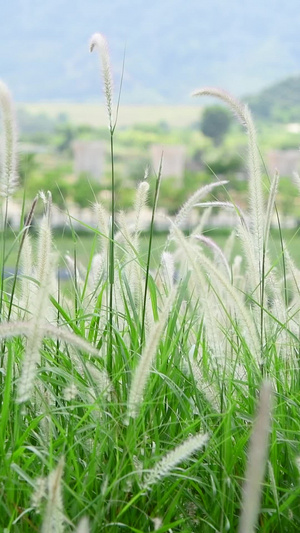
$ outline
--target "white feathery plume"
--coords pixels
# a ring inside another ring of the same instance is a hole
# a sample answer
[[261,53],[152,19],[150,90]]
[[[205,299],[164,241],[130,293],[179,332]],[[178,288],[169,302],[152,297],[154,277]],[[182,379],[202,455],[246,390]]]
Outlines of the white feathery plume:
[[246,127],[245,112],[245,106],[234,97],[225,91],[221,89],[213,87],[203,87],[203,88],[193,91],[192,94],[193,97],[202,96],[212,96],[218,98],[222,100],[229,105],[241,124]]
[[138,256],[139,250],[139,234],[142,228],[142,212],[147,203],[149,184],[146,180],[148,176],[149,169],[147,168],[144,175],[144,179],[138,186],[136,191],[134,207],[135,217],[133,231],[132,246],[128,246],[128,242],[126,248],[129,253],[129,262],[126,267],[126,271],[128,282],[133,294],[136,305],[138,310],[142,302],[143,296],[142,281],[143,273]]
[[75,383],[73,382],[72,382],[66,387],[65,387],[63,392],[63,396],[66,401],[70,401],[76,398],[77,395],[78,397],[78,389]]
[[[40,225],[39,232],[38,248],[37,261],[37,279],[41,286],[42,285],[48,283],[49,279],[49,268],[52,245],[51,220],[51,216],[52,200],[51,194],[48,190],[46,201],[45,199],[45,206],[46,210]],[[45,193],[40,193],[41,197]]]
[[280,178],[278,171],[276,171],[272,180],[271,183],[270,191],[269,191],[267,207],[266,212],[264,232],[264,244],[266,250],[268,245],[269,234],[272,218],[275,202],[278,188],[279,180],[279,176]]
[[220,329],[216,327],[217,323],[216,306],[215,298],[210,289],[206,278],[197,261],[197,251],[196,246],[191,244],[191,242],[187,240],[178,228],[174,228],[174,236],[179,245],[179,249],[184,253],[178,255],[181,265],[186,267],[187,270],[190,270],[189,290],[191,299],[196,300],[196,304],[200,299],[200,308],[203,314],[204,323],[206,336],[214,358],[219,362],[224,360],[224,351],[222,345],[223,339],[220,335]]
[[230,234],[228,238],[226,239],[223,250],[224,252],[224,254],[228,262],[230,262],[232,255],[234,247],[234,245],[236,237],[236,232],[234,229]]
[[[224,369],[226,362],[226,356],[227,338],[224,332],[229,330],[230,325],[224,311],[219,304],[217,297],[206,283],[206,287],[204,289],[200,303],[203,314],[203,320],[205,336],[208,348],[211,355],[211,363],[214,369],[220,368]],[[199,277],[200,269],[197,270],[197,278],[198,284],[200,279]],[[200,294],[200,286],[198,290]],[[203,274],[201,278],[203,281]]]
[[252,230],[254,236],[256,247],[256,252],[259,262],[259,266],[261,269],[261,258],[263,242],[263,231],[265,219],[265,209],[263,196],[262,183],[260,156],[257,145],[256,131],[249,108],[245,105],[245,118],[248,135],[248,155],[249,177],[250,209],[251,230]]
[[21,258],[22,271],[21,286],[21,305],[23,309],[23,318],[27,319],[31,317],[30,308],[30,303],[34,298],[37,292],[37,285],[32,280],[34,267],[33,265],[32,252],[31,240],[30,235],[26,232],[23,243]]
[[71,257],[67,252],[64,257],[65,263],[67,268],[69,272],[69,274],[72,279],[76,278],[77,282],[82,285],[82,282],[85,276],[82,265],[78,265],[78,262],[76,262],[76,268],[75,266],[75,262],[73,257]]
[[300,296],[300,270],[295,264],[288,250],[286,243],[284,243],[284,257],[288,273],[289,276],[291,281],[294,293],[295,293]]
[[91,53],[96,47],[98,49],[100,56],[101,63],[102,69],[102,74],[104,86],[104,91],[109,121],[109,126],[111,133],[113,130],[112,116],[113,94],[113,83],[111,66],[110,62],[110,58],[107,41],[103,35],[99,33],[94,33],[90,40],[90,49]]
[[300,191],[300,177],[298,173],[296,172],[295,171],[292,175],[292,181],[297,188],[298,190],[299,193]]
[[145,323],[146,339],[150,335],[155,324],[154,316],[153,313],[153,309],[152,305],[151,298],[147,298],[146,303]]
[[98,253],[97,253],[93,256],[92,260],[89,278],[88,282],[90,286],[92,291],[94,291],[97,289],[102,276],[104,267],[104,263],[102,254]]
[[[84,290],[86,285],[85,297],[81,301],[82,308],[83,308],[86,316],[94,314],[98,299],[99,293],[101,290],[101,282],[105,283],[104,276],[104,271],[105,267],[103,258],[103,254],[95,253],[92,259],[89,271],[87,269],[83,269],[82,265],[79,262],[79,270],[80,278],[77,277],[79,280],[78,286]],[[68,262],[71,267],[71,271],[75,272],[74,271],[74,261],[71,262],[66,256]]]
[[129,280],[129,286],[135,302],[136,309],[138,312],[141,308],[143,300],[144,278],[144,273],[142,267],[137,259],[132,261],[128,279]]
[[214,290],[218,289],[218,292],[225,293],[226,302],[226,306],[230,305],[233,306],[239,321],[243,324],[249,345],[257,359],[260,353],[260,346],[257,334],[251,317],[239,293],[223,275],[210,259],[198,250],[193,247],[182,234],[179,229],[174,227],[175,236],[178,242],[184,250],[184,254],[187,260],[190,264],[193,272],[200,282],[200,286],[203,286],[203,277],[200,273],[197,263],[197,259],[206,273]]
[[[36,368],[40,361],[41,356],[40,351],[43,337],[47,336],[56,338],[72,344],[82,350],[99,357],[98,351],[90,345],[87,341],[67,330],[63,330],[48,323],[46,317],[49,292],[49,283],[53,268],[53,257],[51,253],[51,232],[50,225],[51,203],[51,196],[49,192],[47,200],[46,211],[40,226],[37,277],[39,287],[34,302],[34,306],[31,310],[32,314],[32,318],[29,322],[11,323],[13,330],[13,335],[24,334],[27,336],[27,341],[21,374],[18,384],[18,394],[17,401],[20,403],[27,401],[30,397],[34,385],[34,381],[36,374]],[[0,336],[12,336],[9,328],[3,328],[3,325],[0,329]]]
[[219,258],[224,266],[229,279],[230,281],[231,279],[231,273],[229,265],[225,256],[223,252],[219,246],[211,239],[210,238],[203,235],[193,235],[193,239],[194,238],[202,242],[208,246],[215,252],[215,256]]
[[127,223],[126,216],[123,210],[121,210],[118,214],[118,221],[119,231],[116,237],[117,242],[124,242],[128,249],[131,253],[133,252],[132,247],[132,242],[133,238],[131,230],[131,228],[129,228]]
[[241,292],[245,292],[245,277],[241,272],[241,267],[243,259],[241,255],[236,255],[233,260],[232,265],[232,277],[233,285],[241,291]]
[[89,525],[89,521],[87,517],[83,517],[80,521],[76,529],[75,533],[89,533],[90,531]]
[[226,302],[226,306],[231,305],[233,306],[237,319],[243,326],[244,332],[249,346],[255,359],[260,360],[260,345],[254,322],[239,293],[236,288],[231,285],[231,284],[215,266],[214,263],[203,254],[199,254],[199,259],[201,262],[202,266],[211,280],[214,289],[223,290],[227,297]]
[[247,106],[243,104],[227,92],[217,88],[208,87],[193,92],[193,96],[213,96],[219,98],[229,106],[245,128],[248,134],[248,159],[249,181],[251,220],[251,227],[255,240],[255,254],[259,263],[261,269],[263,239],[264,217],[264,204],[262,188],[262,179],[261,172],[260,157],[257,146],[256,133],[252,118],[251,113]]
[[208,434],[197,434],[197,435],[190,437],[185,441],[167,454],[156,464],[154,468],[149,471],[143,483],[142,488],[146,491],[150,489],[152,485],[156,484],[158,482],[163,478],[169,475],[176,466],[182,462],[188,459],[196,452],[205,446],[209,439]]
[[[77,348],[98,358],[100,358],[100,352],[80,336],[74,334],[74,333],[63,328],[59,328],[53,325],[45,323],[41,325],[41,332],[43,337],[47,337],[63,341]],[[0,324],[0,338],[9,338],[23,335],[30,337],[32,330],[32,320],[28,321],[9,322]]]
[[115,241],[119,241],[122,239],[124,242],[126,254],[124,271],[126,276],[129,287],[137,308],[140,306],[143,292],[142,287],[142,282],[143,272],[138,258],[139,244],[139,233],[141,229],[141,217],[142,211],[146,204],[148,195],[149,185],[146,180],[148,176],[148,169],[146,169],[144,179],[137,188],[135,197],[134,208],[135,221],[129,228],[127,222],[124,212],[119,213],[119,225],[120,229],[118,233],[115,237]]
[[120,274],[121,270],[119,263],[115,262],[114,269],[115,273],[113,291],[113,303],[115,312],[115,316],[117,321],[119,330],[121,331],[126,323],[125,317],[124,296],[123,281]]
[[139,184],[136,193],[134,210],[135,210],[136,219],[135,217],[134,235],[136,236],[140,230],[141,228],[141,213],[147,202],[148,193],[149,189],[149,184],[145,179],[147,178],[147,174],[145,174],[145,176],[144,180]]
[[[35,386],[34,392],[31,399],[31,403],[34,405],[36,414],[38,416],[42,415],[42,418],[40,422],[40,440],[45,450],[48,449],[50,440],[53,433],[54,425],[50,414],[55,407],[57,399],[54,392],[47,387],[46,383],[38,379]],[[45,368],[49,367],[46,361]]]
[[214,208],[214,207],[218,208],[229,209],[234,210],[236,215],[242,220],[245,225],[246,226],[247,226],[246,219],[247,221],[247,217],[241,208],[234,203],[226,201],[207,201],[205,202],[200,202],[196,204],[195,203],[195,207]]
[[192,210],[202,198],[209,194],[213,189],[217,187],[226,185],[229,181],[224,180],[222,181],[214,182],[210,184],[203,186],[196,191],[185,203],[181,208],[175,218],[174,222],[171,227],[170,231],[165,247],[166,248],[173,237],[174,231],[174,227],[180,228],[186,220]]
[[261,387],[258,409],[252,432],[248,455],[248,460],[243,491],[242,507],[238,532],[241,533],[253,533],[257,522],[259,511],[259,506],[266,464],[267,460],[271,413],[272,387],[270,381],[264,381]]
[[51,338],[60,340],[70,344],[82,351],[90,354],[96,356],[94,357],[100,358],[100,352],[95,348],[87,341],[80,336],[75,334],[71,331],[64,328],[59,328],[56,326],[46,323],[41,328],[43,335]]
[[94,211],[96,215],[99,232],[101,233],[100,239],[101,251],[106,252],[109,246],[109,237],[110,233],[109,226],[109,214],[101,203],[97,202],[93,207]]
[[[137,258],[131,258],[125,266],[125,274],[127,278],[128,286],[135,305],[137,311],[139,311],[143,298],[143,273],[142,268]],[[124,295],[123,297],[127,298],[127,288],[124,287]]]
[[0,173],[0,195],[7,198],[13,194],[18,184],[17,161],[17,132],[15,114],[11,95],[5,83],[0,80],[0,109],[2,117],[3,131],[2,130],[3,139],[1,145],[0,164],[1,162]]
[[161,263],[162,269],[161,273],[161,277],[165,286],[167,294],[171,291],[174,285],[175,274],[175,270],[174,255],[169,252],[166,251],[162,253]]
[[157,531],[162,527],[163,523],[162,519],[159,517],[154,517],[156,518],[152,518],[151,520],[154,526],[154,531]]
[[207,209],[204,210],[201,216],[200,220],[198,224],[193,231],[192,234],[202,234],[207,224],[212,212],[212,207],[208,205]]
[[52,242],[50,224],[50,200],[47,207],[48,211],[44,216],[40,226],[39,239],[37,273],[37,279],[39,286],[32,311],[31,330],[28,332],[26,348],[23,362],[21,375],[19,379],[18,392],[18,403],[26,402],[30,397],[34,385],[34,381],[36,373],[36,368],[40,361],[40,349],[42,344],[43,334],[43,327],[46,322],[46,314],[48,302],[49,290],[49,281],[53,264],[51,253],[51,248]]
[[[276,270],[273,268],[272,270],[267,268],[268,272],[268,276],[266,280],[266,288],[268,292],[270,303],[270,314],[268,313],[265,318],[265,326],[267,330],[266,337],[270,338],[275,335],[276,339],[275,341],[278,355],[286,361],[295,364],[296,362],[295,358],[296,352],[293,345],[292,337],[288,331],[292,326],[290,318],[293,314],[288,312],[290,311],[285,302],[282,291],[282,285],[280,277],[276,276]],[[299,333],[299,324],[297,330],[297,336]],[[281,323],[284,327],[280,326]]]
[[64,457],[61,458],[55,470],[50,473],[47,480],[47,505],[41,529],[41,533],[64,533],[64,526],[65,518],[63,512],[62,485],[62,478],[64,467]]
[[[124,249],[126,253],[125,258],[124,271],[128,287],[129,288],[137,309],[139,309],[143,293],[142,286],[142,280],[143,274],[141,266],[138,259],[139,237],[138,230],[139,232],[138,226],[139,222],[136,218],[136,222],[134,232],[129,228],[127,223],[125,214],[122,210],[119,214],[119,231],[115,238],[116,242],[124,241]],[[119,310],[124,309],[123,303]],[[128,289],[124,287],[125,295]],[[124,281],[124,276],[122,276],[122,281]],[[136,214],[137,219],[140,216]],[[119,290],[117,294],[121,294]]]
[[148,338],[144,349],[133,375],[128,398],[128,417],[136,418],[138,415],[141,403],[142,403],[144,390],[148,380],[152,365],[156,355],[158,345],[162,336],[169,314],[169,312],[176,296],[177,288],[175,287],[170,294],[166,301],[158,321],[154,325]]
[[245,226],[241,223],[238,229],[238,237],[240,238],[241,242],[244,252],[244,256],[246,260],[247,264],[246,274],[248,287],[246,288],[256,302],[260,302],[260,288],[261,282],[260,273],[257,267],[257,259],[255,253],[255,246],[253,236]]
[[0,324],[0,338],[11,338],[17,336],[26,335],[29,331],[31,326],[31,322],[29,321],[26,322],[20,321],[16,322],[5,322]]
[[35,480],[35,487],[34,491],[31,496],[31,503],[32,507],[37,511],[35,512],[40,512],[40,509],[42,501],[46,496],[47,482],[47,478],[43,477],[40,477]]

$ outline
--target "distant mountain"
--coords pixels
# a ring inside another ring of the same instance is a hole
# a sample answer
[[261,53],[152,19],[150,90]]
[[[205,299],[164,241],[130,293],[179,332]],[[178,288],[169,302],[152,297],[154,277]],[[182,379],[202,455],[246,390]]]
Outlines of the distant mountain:
[[256,117],[263,120],[277,121],[286,123],[291,122],[300,122],[300,76],[296,76],[294,77],[290,77],[265,89],[257,94],[246,99],[251,109]]
[[124,49],[126,44],[125,71],[123,89],[123,103],[188,103],[190,92],[200,86],[212,84],[224,87],[238,95],[251,93],[277,80],[300,72],[299,0],[265,0],[261,2],[230,0],[150,0],[42,0],[12,0],[2,3],[0,13],[0,77],[9,84],[16,99],[20,101],[55,100],[76,100],[99,99],[100,86],[97,56],[88,52],[89,36],[96,31],[104,32],[109,40],[112,56],[114,73],[117,85],[121,73]]

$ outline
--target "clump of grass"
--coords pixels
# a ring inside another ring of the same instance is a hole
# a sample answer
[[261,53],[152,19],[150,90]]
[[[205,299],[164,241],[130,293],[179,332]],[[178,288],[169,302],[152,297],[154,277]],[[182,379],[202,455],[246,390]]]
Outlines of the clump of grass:
[[[250,210],[244,213],[230,201],[203,201],[206,194],[227,183],[217,181],[196,191],[174,218],[157,268],[150,264],[153,246],[155,209],[159,201],[160,167],[153,192],[151,179],[142,176],[136,192],[134,226],[127,225],[125,214],[115,214],[115,195],[113,138],[116,125],[113,115],[112,80],[106,41],[97,33],[90,43],[100,51],[111,144],[112,180],[111,214],[97,204],[98,229],[89,228],[95,243],[86,265],[79,265],[76,254],[67,258],[72,276],[71,298],[58,288],[55,276],[55,247],[51,234],[51,194],[42,195],[46,210],[40,225],[38,253],[28,233],[29,219],[21,229],[18,259],[23,269],[10,280],[2,280],[0,397],[1,403],[0,432],[0,527],[6,532],[52,531],[88,533],[125,530],[138,532],[251,531],[257,526],[265,533],[299,531],[299,427],[299,270],[284,247],[288,280],[283,279],[276,268],[278,260],[268,253],[268,239],[279,176],[273,177],[268,200],[262,197],[255,132],[249,110],[226,93],[213,89],[197,91],[221,97],[233,108],[249,133]],[[233,234],[223,250],[204,234],[212,208],[236,210],[244,257],[233,255]],[[140,252],[141,212],[149,194],[155,195],[150,238],[146,261]],[[197,226],[188,236],[181,230],[192,209],[205,209]],[[286,280],[292,287],[289,303],[285,298]],[[270,416],[270,387],[274,392],[274,406]],[[261,390],[258,412],[255,419],[258,391]]]

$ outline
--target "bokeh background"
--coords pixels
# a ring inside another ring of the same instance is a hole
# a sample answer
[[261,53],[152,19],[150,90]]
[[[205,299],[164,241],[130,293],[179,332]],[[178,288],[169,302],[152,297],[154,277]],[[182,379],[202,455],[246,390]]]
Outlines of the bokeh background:
[[[12,0],[1,4],[0,29],[0,77],[9,87],[16,102],[19,137],[19,170],[21,187],[10,204],[10,224],[18,229],[24,188],[28,202],[41,190],[51,190],[54,204],[53,224],[57,229],[57,240],[63,250],[68,246],[60,237],[68,234],[70,221],[64,213],[71,212],[77,231],[83,231],[89,247],[91,240],[78,220],[92,226],[95,222],[92,204],[97,200],[110,210],[111,187],[109,137],[98,53],[89,53],[90,36],[95,32],[103,32],[109,44],[116,102],[124,62],[124,74],[119,115],[115,136],[116,209],[125,209],[130,220],[136,186],[142,180],[147,167],[153,185],[162,153],[164,154],[162,180],[156,225],[157,234],[167,231],[167,218],[175,214],[186,199],[199,187],[217,179],[228,179],[227,192],[219,191],[219,199],[230,199],[246,210],[248,206],[248,178],[246,170],[247,138],[242,128],[220,102],[191,98],[191,92],[199,87],[214,85],[229,91],[249,104],[254,115],[265,174],[264,187],[268,191],[270,178],[277,168],[281,176],[277,201],[284,229],[294,231],[297,226],[300,212],[292,176],[300,167],[300,69],[299,10],[296,0],[281,1],[195,0],[129,0]],[[209,221],[209,229],[220,242],[234,229],[235,217],[214,208]],[[154,185],[151,186],[148,207],[143,214],[146,230],[150,223]],[[202,214],[199,208],[190,222],[194,225]],[[300,248],[295,240],[295,252]]]
[[123,103],[144,104],[189,103],[189,93],[200,85],[215,84],[241,95],[249,94],[285,77],[299,73],[300,42],[299,37],[299,3],[295,0],[288,0],[284,4],[279,0],[243,0],[209,0],[153,0],[149,3],[142,0],[46,0],[13,0],[6,2],[2,0],[0,23],[0,75],[10,86],[18,101],[63,100],[83,101],[99,97],[98,80],[93,58],[88,54],[88,42],[91,34],[96,31],[103,32],[109,40],[116,79],[120,76],[124,51],[126,46],[125,77],[123,91]]

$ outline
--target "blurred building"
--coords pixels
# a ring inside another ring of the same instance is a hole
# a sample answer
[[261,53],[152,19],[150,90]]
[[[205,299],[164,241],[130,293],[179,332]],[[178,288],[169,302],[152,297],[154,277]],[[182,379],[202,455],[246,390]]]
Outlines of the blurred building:
[[292,176],[294,172],[300,172],[300,151],[295,149],[290,149],[288,150],[272,150],[267,153],[267,167],[272,176],[277,169],[280,176]]
[[101,141],[89,141],[77,140],[72,143],[72,147],[74,159],[74,171],[77,177],[81,174],[88,174],[88,176],[97,180],[103,176],[104,170],[106,151],[106,143]]
[[172,177],[177,179],[180,184],[183,179],[186,162],[186,147],[183,145],[165,145],[155,144],[150,147],[150,153],[152,168],[158,173],[160,162],[162,157],[162,178],[167,177]]

